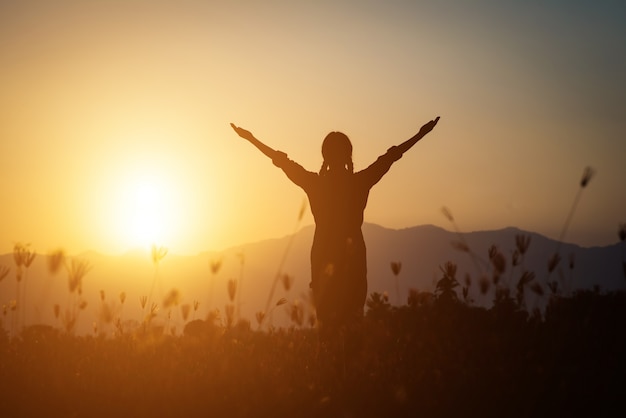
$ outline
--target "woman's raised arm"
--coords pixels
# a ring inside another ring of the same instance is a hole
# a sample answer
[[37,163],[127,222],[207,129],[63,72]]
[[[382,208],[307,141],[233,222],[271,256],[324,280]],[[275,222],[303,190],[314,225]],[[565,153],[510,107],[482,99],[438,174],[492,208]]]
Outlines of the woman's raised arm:
[[404,153],[410,149],[416,143],[433,129],[439,121],[440,117],[439,116],[434,119],[423,125],[418,133],[398,146],[394,147],[396,152],[399,152],[400,155]]
[[251,143],[257,148],[264,154],[268,157],[273,160],[284,153],[277,151],[266,145],[260,141],[249,131],[240,127],[238,127],[232,123],[230,125],[241,138],[245,139]]

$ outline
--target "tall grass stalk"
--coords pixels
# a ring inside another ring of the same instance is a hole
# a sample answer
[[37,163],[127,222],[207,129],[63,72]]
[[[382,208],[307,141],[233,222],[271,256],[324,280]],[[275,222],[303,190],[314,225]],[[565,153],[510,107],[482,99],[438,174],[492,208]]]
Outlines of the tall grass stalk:
[[294,228],[278,266],[277,272],[271,286],[267,301],[265,307],[264,312],[268,313],[272,302],[277,285],[281,278],[281,274],[288,255],[291,249],[296,233],[300,226],[302,220],[306,211],[307,202],[305,198],[302,202],[294,227]]

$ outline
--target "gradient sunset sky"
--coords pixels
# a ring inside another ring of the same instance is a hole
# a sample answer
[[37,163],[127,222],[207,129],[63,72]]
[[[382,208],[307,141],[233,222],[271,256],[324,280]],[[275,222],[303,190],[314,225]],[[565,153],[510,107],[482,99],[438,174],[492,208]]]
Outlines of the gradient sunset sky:
[[[304,196],[271,162],[232,131],[230,121],[250,130],[259,138],[315,172],[321,164],[320,142],[329,131],[340,130],[353,140],[355,170],[363,169],[391,146],[410,138],[428,120],[441,115],[437,128],[393,166],[371,193],[364,220],[392,228],[433,224],[452,229],[440,209],[448,206],[461,230],[470,231],[514,226],[558,238],[577,191],[586,165],[597,171],[582,197],[564,240],[586,246],[615,244],[619,224],[626,221],[626,9],[625,1],[490,1],[486,0],[262,2],[252,1],[0,1],[0,253],[10,252],[15,242],[28,242],[37,252],[63,247],[72,252],[91,250],[116,254],[153,241],[179,254],[190,254],[293,233]],[[314,222],[308,210],[300,226]]]

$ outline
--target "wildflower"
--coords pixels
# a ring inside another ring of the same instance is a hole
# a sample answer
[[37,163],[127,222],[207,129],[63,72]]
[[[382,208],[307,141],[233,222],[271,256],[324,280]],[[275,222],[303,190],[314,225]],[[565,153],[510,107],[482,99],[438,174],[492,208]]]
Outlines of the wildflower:
[[235,306],[232,304],[228,304],[225,306],[226,318],[226,323],[229,328],[233,325],[234,321]]
[[0,281],[1,281],[9,274],[10,270],[11,269],[3,265],[0,265]]
[[261,311],[258,311],[255,316],[257,322],[259,326],[261,325],[265,318],[265,312]]
[[143,295],[145,296],[140,296],[140,304],[142,309],[146,309],[145,308],[147,301],[147,296]]
[[479,286],[481,294],[485,295],[488,291],[490,286],[490,282],[487,278],[487,277],[484,276],[480,278],[479,282]]
[[47,259],[48,270],[52,275],[58,272],[65,259],[65,254],[62,249],[58,249],[48,254]]
[[230,301],[233,302],[236,294],[237,288],[237,281],[234,279],[230,279],[227,284],[227,288]]
[[214,275],[218,273],[221,268],[222,264],[222,260],[221,258],[217,260],[211,260],[210,263],[210,269],[212,274]]
[[515,238],[517,250],[522,256],[525,254],[529,246],[531,240],[531,236],[529,235],[520,234],[516,234]]
[[82,279],[92,268],[87,261],[81,260],[72,259],[70,266],[68,267],[68,271],[69,289],[71,293],[77,290],[80,295],[82,292]]
[[184,321],[187,321],[191,308],[192,307],[188,304],[185,304],[181,306],[181,311],[182,317]]
[[394,275],[397,276],[398,276],[401,270],[402,264],[401,262],[391,262],[391,269]]
[[594,169],[590,167],[586,167],[584,171],[583,176],[581,180],[580,185],[582,188],[585,188],[591,179],[595,174],[595,170]]
[[163,301],[163,307],[167,309],[168,308],[174,305],[178,305],[178,304],[180,300],[180,292],[176,289],[171,289],[166,296]]
[[559,263],[561,259],[561,256],[558,254],[560,253],[554,253],[553,255],[548,262],[548,272],[551,273],[556,267]]
[[518,265],[519,265],[520,252],[517,249],[513,251],[511,260],[513,268],[514,267]]
[[541,296],[545,293],[544,292],[543,288],[540,283],[536,281],[535,281],[531,283],[530,287],[531,291],[532,291],[539,296]]
[[495,253],[492,257],[490,253],[490,259],[493,265],[495,270],[498,275],[502,274],[506,269],[506,260],[503,254],[496,249],[498,248],[495,249]]
[[151,250],[151,254],[152,260],[155,265],[162,261],[165,256],[167,255],[168,249],[165,247],[157,247],[157,246],[153,244]]
[[517,286],[518,290],[522,290],[521,289],[535,278],[535,274],[534,272],[524,271],[518,282]]
[[450,211],[447,207],[443,206],[441,209],[442,214],[451,222],[455,221]]
[[291,321],[295,323],[297,326],[301,327],[303,323],[304,319],[304,313],[303,309],[301,305],[298,301],[294,301],[292,305],[291,306],[290,313],[290,317]]

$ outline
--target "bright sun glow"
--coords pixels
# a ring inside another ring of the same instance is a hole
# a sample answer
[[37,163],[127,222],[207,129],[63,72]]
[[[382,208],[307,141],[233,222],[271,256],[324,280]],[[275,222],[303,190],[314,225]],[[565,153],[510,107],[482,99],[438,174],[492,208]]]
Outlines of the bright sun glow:
[[118,237],[127,247],[134,248],[138,247],[146,248],[154,244],[167,246],[171,243],[180,227],[183,216],[180,209],[178,190],[172,183],[162,176],[142,174],[122,180],[118,187],[118,200],[115,204],[116,208],[113,221]]

